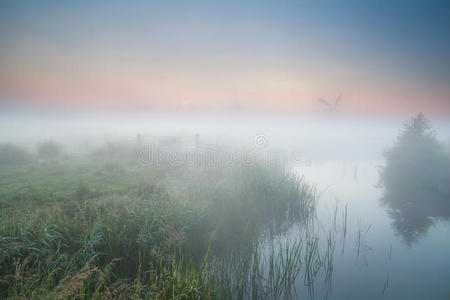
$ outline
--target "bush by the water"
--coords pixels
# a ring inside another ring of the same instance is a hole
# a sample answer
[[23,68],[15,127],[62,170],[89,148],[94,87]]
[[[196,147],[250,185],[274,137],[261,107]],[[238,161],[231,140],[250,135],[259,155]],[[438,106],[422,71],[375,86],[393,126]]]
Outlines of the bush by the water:
[[381,177],[382,183],[385,188],[385,194],[382,200],[388,207],[394,222],[394,227],[407,243],[411,243],[424,233],[433,223],[435,218],[450,218],[450,155],[446,150],[444,144],[438,141],[435,136],[429,121],[420,113],[404,124],[404,126],[392,148],[385,152],[385,166],[382,171]]
[[55,159],[59,157],[61,155],[62,151],[62,145],[50,140],[51,141],[46,141],[38,144],[37,148],[38,156],[43,159]]
[[26,150],[20,147],[13,144],[7,143],[3,144],[0,144],[0,165],[16,165],[28,163],[32,160],[32,155]]
[[404,124],[404,127],[392,148],[385,152],[385,157],[386,163],[382,175],[383,183],[387,190],[418,190],[438,192],[442,193],[447,191],[442,189],[442,185],[450,184],[448,180],[450,177],[450,160],[448,155],[445,151],[444,145],[437,140],[427,119],[420,113]]

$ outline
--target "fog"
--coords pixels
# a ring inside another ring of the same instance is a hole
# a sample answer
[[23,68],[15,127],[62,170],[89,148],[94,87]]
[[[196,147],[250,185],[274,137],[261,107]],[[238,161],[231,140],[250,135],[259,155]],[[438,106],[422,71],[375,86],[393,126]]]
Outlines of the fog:
[[[316,298],[347,299],[380,294],[389,299],[407,298],[420,300],[423,288],[434,297],[446,295],[447,291],[433,288],[435,284],[445,287],[450,269],[439,261],[449,259],[447,236],[450,231],[449,187],[450,183],[450,120],[446,118],[415,116],[385,116],[342,113],[338,111],[319,111],[307,114],[236,111],[183,111],[79,110],[3,110],[0,125],[0,167],[5,175],[0,178],[0,207],[6,218],[2,231],[5,275],[17,269],[17,257],[27,257],[37,263],[24,268],[23,274],[46,274],[50,258],[53,264],[71,265],[64,274],[70,278],[82,265],[94,260],[104,274],[111,274],[110,267],[126,278],[137,278],[142,264],[154,272],[167,269],[154,268],[154,263],[174,265],[178,258],[173,253],[179,250],[192,265],[179,264],[174,272],[199,267],[216,281],[205,283],[210,287],[219,284],[225,297],[247,299],[255,297],[279,299]],[[144,289],[140,297],[149,293],[165,293],[165,283],[144,277],[139,285],[156,284],[158,288]],[[437,275],[425,280],[417,269],[428,269]],[[67,255],[39,256],[32,251],[39,253],[66,251]],[[8,289],[17,289],[19,277],[15,277]],[[270,282],[283,283],[282,289],[273,288]],[[105,291],[118,293],[113,284]],[[64,287],[58,293],[63,295],[71,290]],[[65,262],[65,258],[73,257],[76,263]],[[256,277],[262,281],[243,284]],[[50,283],[45,291],[52,291],[54,287]]]
[[450,299],[450,1],[180,1],[0,1],[0,299],[235,299],[239,300],[318,299]]
[[[85,153],[105,144],[114,142],[123,143],[134,143],[141,136],[144,142],[152,137],[181,137],[193,140],[197,134],[202,142],[218,146],[244,147],[255,150],[268,150],[301,153],[305,159],[313,161],[354,160],[371,161],[380,160],[384,150],[392,144],[401,126],[409,117],[341,114],[336,112],[319,112],[307,114],[256,113],[240,112],[185,112],[181,111],[163,112],[130,112],[110,111],[80,112],[29,110],[24,112],[12,111],[3,112],[0,125],[3,129],[0,134],[0,143],[9,142],[24,146],[31,150],[40,142],[53,139],[64,145],[64,153]],[[450,120],[440,117],[431,120],[437,138],[445,143],[450,139]],[[264,145],[255,145],[255,140],[259,137],[263,138]]]

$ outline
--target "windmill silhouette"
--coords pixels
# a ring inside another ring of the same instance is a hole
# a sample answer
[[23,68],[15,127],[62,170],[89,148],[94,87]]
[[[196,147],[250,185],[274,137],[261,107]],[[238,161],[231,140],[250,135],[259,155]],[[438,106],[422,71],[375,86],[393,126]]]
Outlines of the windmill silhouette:
[[334,103],[331,103],[327,101],[322,98],[320,98],[317,100],[328,108],[328,111],[333,112],[337,111],[337,108],[342,99],[342,92],[336,99]]

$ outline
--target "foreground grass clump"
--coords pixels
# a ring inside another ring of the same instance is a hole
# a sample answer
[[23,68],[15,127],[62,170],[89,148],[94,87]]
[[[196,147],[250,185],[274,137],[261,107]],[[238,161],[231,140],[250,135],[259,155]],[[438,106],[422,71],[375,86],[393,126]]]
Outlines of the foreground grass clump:
[[[215,257],[238,249],[255,246],[265,233],[277,233],[286,229],[289,224],[305,221],[314,209],[315,202],[313,190],[299,180],[280,168],[238,166],[221,170],[196,170],[169,172],[164,175],[165,184],[155,183],[138,184],[131,180],[126,193],[88,193],[89,187],[81,185],[74,189],[73,198],[53,199],[49,201],[25,201],[17,207],[12,203],[2,209],[2,220],[0,224],[0,297],[53,298],[89,298],[201,299],[226,297],[223,279],[219,281]],[[118,184],[126,177],[136,177],[143,174],[141,169],[139,174],[121,173],[112,177]],[[58,179],[47,175],[45,183]],[[2,200],[11,202],[11,198]]]
[[1,229],[0,250],[2,296],[23,296],[27,297],[50,296],[54,293],[58,296],[78,296],[98,294],[133,295],[149,296],[153,298],[185,293],[184,289],[191,290],[185,295],[196,296],[212,294],[211,283],[203,283],[206,278],[190,264],[177,259],[177,250],[183,238],[183,228],[189,228],[196,219],[196,213],[182,204],[174,202],[163,189],[152,186],[148,186],[136,191],[135,198],[119,199],[113,197],[81,201],[37,210],[24,216],[16,215],[5,216]]
[[189,241],[194,244],[194,249],[199,249],[202,243],[209,243],[201,247],[204,249],[210,247],[216,253],[223,251],[228,252],[232,249],[238,249],[243,246],[250,247],[264,236],[280,234],[295,224],[308,222],[312,216],[316,203],[315,191],[312,187],[304,183],[301,179],[281,168],[254,166],[238,167],[225,170],[223,174],[210,183],[199,188],[197,197],[206,197],[205,201],[207,205],[204,211],[205,216],[194,232],[195,234],[189,237]]

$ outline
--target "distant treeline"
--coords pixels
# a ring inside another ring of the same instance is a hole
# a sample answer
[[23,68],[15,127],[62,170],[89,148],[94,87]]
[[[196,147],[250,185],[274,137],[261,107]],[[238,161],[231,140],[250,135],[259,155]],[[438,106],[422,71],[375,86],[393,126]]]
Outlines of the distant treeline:
[[0,165],[17,165],[24,164],[32,162],[35,158],[46,159],[54,159],[59,157],[62,153],[62,145],[56,142],[50,140],[39,143],[36,148],[36,153],[31,152],[27,149],[11,143],[6,143],[0,144]]

